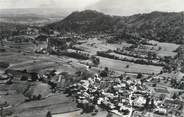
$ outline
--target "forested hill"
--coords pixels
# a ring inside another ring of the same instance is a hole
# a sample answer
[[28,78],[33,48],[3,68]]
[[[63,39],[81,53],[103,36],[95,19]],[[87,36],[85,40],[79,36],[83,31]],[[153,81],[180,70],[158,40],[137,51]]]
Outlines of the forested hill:
[[184,12],[174,13],[176,12],[154,12],[146,14],[138,14],[126,17],[114,16],[107,15],[96,11],[89,10],[85,10],[85,11],[78,12],[74,12],[72,13],[63,20],[48,25],[43,28],[46,29],[50,29],[57,30],[64,33],[65,32],[87,33],[91,32],[102,33],[111,33],[116,35],[123,39],[124,36],[130,35],[139,38],[143,38],[161,41],[165,42],[184,43]]
[[80,12],[74,12],[72,13],[67,17],[63,20],[49,25],[46,27],[49,28],[63,32],[73,32],[82,33],[99,31],[102,32],[113,31],[113,28],[112,28],[116,23],[116,18],[113,17],[99,12],[88,10]]

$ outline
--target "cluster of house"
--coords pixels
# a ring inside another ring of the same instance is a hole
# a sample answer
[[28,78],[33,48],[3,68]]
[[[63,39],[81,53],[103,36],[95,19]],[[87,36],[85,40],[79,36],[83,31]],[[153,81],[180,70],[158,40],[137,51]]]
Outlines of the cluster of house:
[[111,111],[116,113],[117,114],[122,115],[126,115],[130,114],[132,106],[133,105],[138,107],[142,107],[143,104],[144,106],[144,101],[140,101],[140,99],[145,97],[138,96],[134,96],[133,100],[134,91],[138,91],[138,87],[139,88],[141,93],[141,89],[145,89],[142,87],[140,81],[139,83],[131,80],[126,81],[124,80],[120,80],[119,78],[112,80],[105,80],[101,78],[99,78],[97,74],[96,74],[94,78],[89,78],[86,80],[82,80],[78,83],[73,84],[66,88],[66,94],[67,92],[70,96],[75,97],[76,101],[80,108],[81,108],[86,112],[98,112],[98,107],[99,107],[108,111]]
[[[101,78],[96,74],[94,78],[89,78],[86,80],[82,80],[79,82],[71,85],[66,88],[66,93],[73,97],[79,106],[81,108],[86,112],[98,112],[100,108],[101,109],[105,109],[106,110],[122,116],[132,116],[137,112],[145,112],[145,111],[156,115],[163,116],[168,116],[168,115],[181,117],[180,116],[182,115],[183,103],[181,100],[177,99],[173,99],[166,97],[165,97],[161,99],[159,98],[150,90],[149,89],[144,82],[136,80],[128,79],[128,81],[125,77],[125,79],[116,78],[112,80],[113,79],[107,79]],[[140,115],[141,117],[146,114],[145,113],[141,113]]]

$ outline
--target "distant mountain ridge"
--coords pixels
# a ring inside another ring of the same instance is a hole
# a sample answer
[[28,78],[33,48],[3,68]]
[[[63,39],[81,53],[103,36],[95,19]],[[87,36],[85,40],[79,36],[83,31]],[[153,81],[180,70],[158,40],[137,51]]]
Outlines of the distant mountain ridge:
[[64,19],[58,22],[53,23],[46,26],[44,28],[48,29],[57,30],[64,33],[65,32],[87,33],[91,32],[104,33],[111,33],[117,35],[121,38],[128,34],[128,35],[132,35],[138,38],[143,38],[161,41],[165,42],[184,43],[184,13],[182,12],[178,13],[172,12],[158,12],[158,11],[150,13],[144,14],[138,14],[126,17],[114,16],[107,15],[96,11],[90,10],[86,10],[84,11],[78,12],[74,12],[72,13]]
[[43,25],[55,22],[62,19],[67,16],[70,12],[67,10],[62,9],[46,8],[20,8],[18,9],[0,9],[0,23],[10,23],[23,24],[40,25],[40,24]]
[[54,8],[56,9],[52,8],[21,8],[17,9],[0,9],[0,17],[10,17],[15,16],[13,17],[18,16],[16,17],[28,16],[32,15],[35,16],[39,16],[43,18],[44,17],[62,17],[66,16],[70,13],[69,10],[60,9]]

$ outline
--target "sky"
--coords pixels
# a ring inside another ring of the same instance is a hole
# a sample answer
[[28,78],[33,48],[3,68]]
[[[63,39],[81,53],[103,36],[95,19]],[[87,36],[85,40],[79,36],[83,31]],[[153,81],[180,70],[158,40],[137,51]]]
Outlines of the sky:
[[1,9],[18,8],[47,8],[47,7],[51,8],[55,7],[54,8],[58,7],[59,8],[71,8],[78,9],[85,8],[87,6],[97,2],[98,1],[100,0],[0,0],[0,7]]
[[78,10],[91,9],[101,11],[109,14],[116,15],[121,15],[125,16],[140,13],[145,13],[155,11],[164,11],[175,12],[184,11],[184,0],[0,0],[0,9],[22,8],[58,8],[67,9]]

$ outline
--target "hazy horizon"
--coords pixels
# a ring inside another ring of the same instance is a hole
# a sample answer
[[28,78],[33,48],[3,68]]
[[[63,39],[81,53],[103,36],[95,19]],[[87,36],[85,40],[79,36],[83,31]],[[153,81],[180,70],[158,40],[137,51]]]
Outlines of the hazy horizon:
[[154,11],[171,12],[179,12],[184,11],[184,6],[183,8],[184,0],[113,0],[115,1],[111,0],[0,0],[0,9],[8,9],[35,8],[41,9],[45,8],[60,9],[65,9],[69,11],[70,12],[78,10],[79,11],[88,9],[95,10],[106,13],[106,14],[115,15],[126,16],[141,13],[149,13]]

